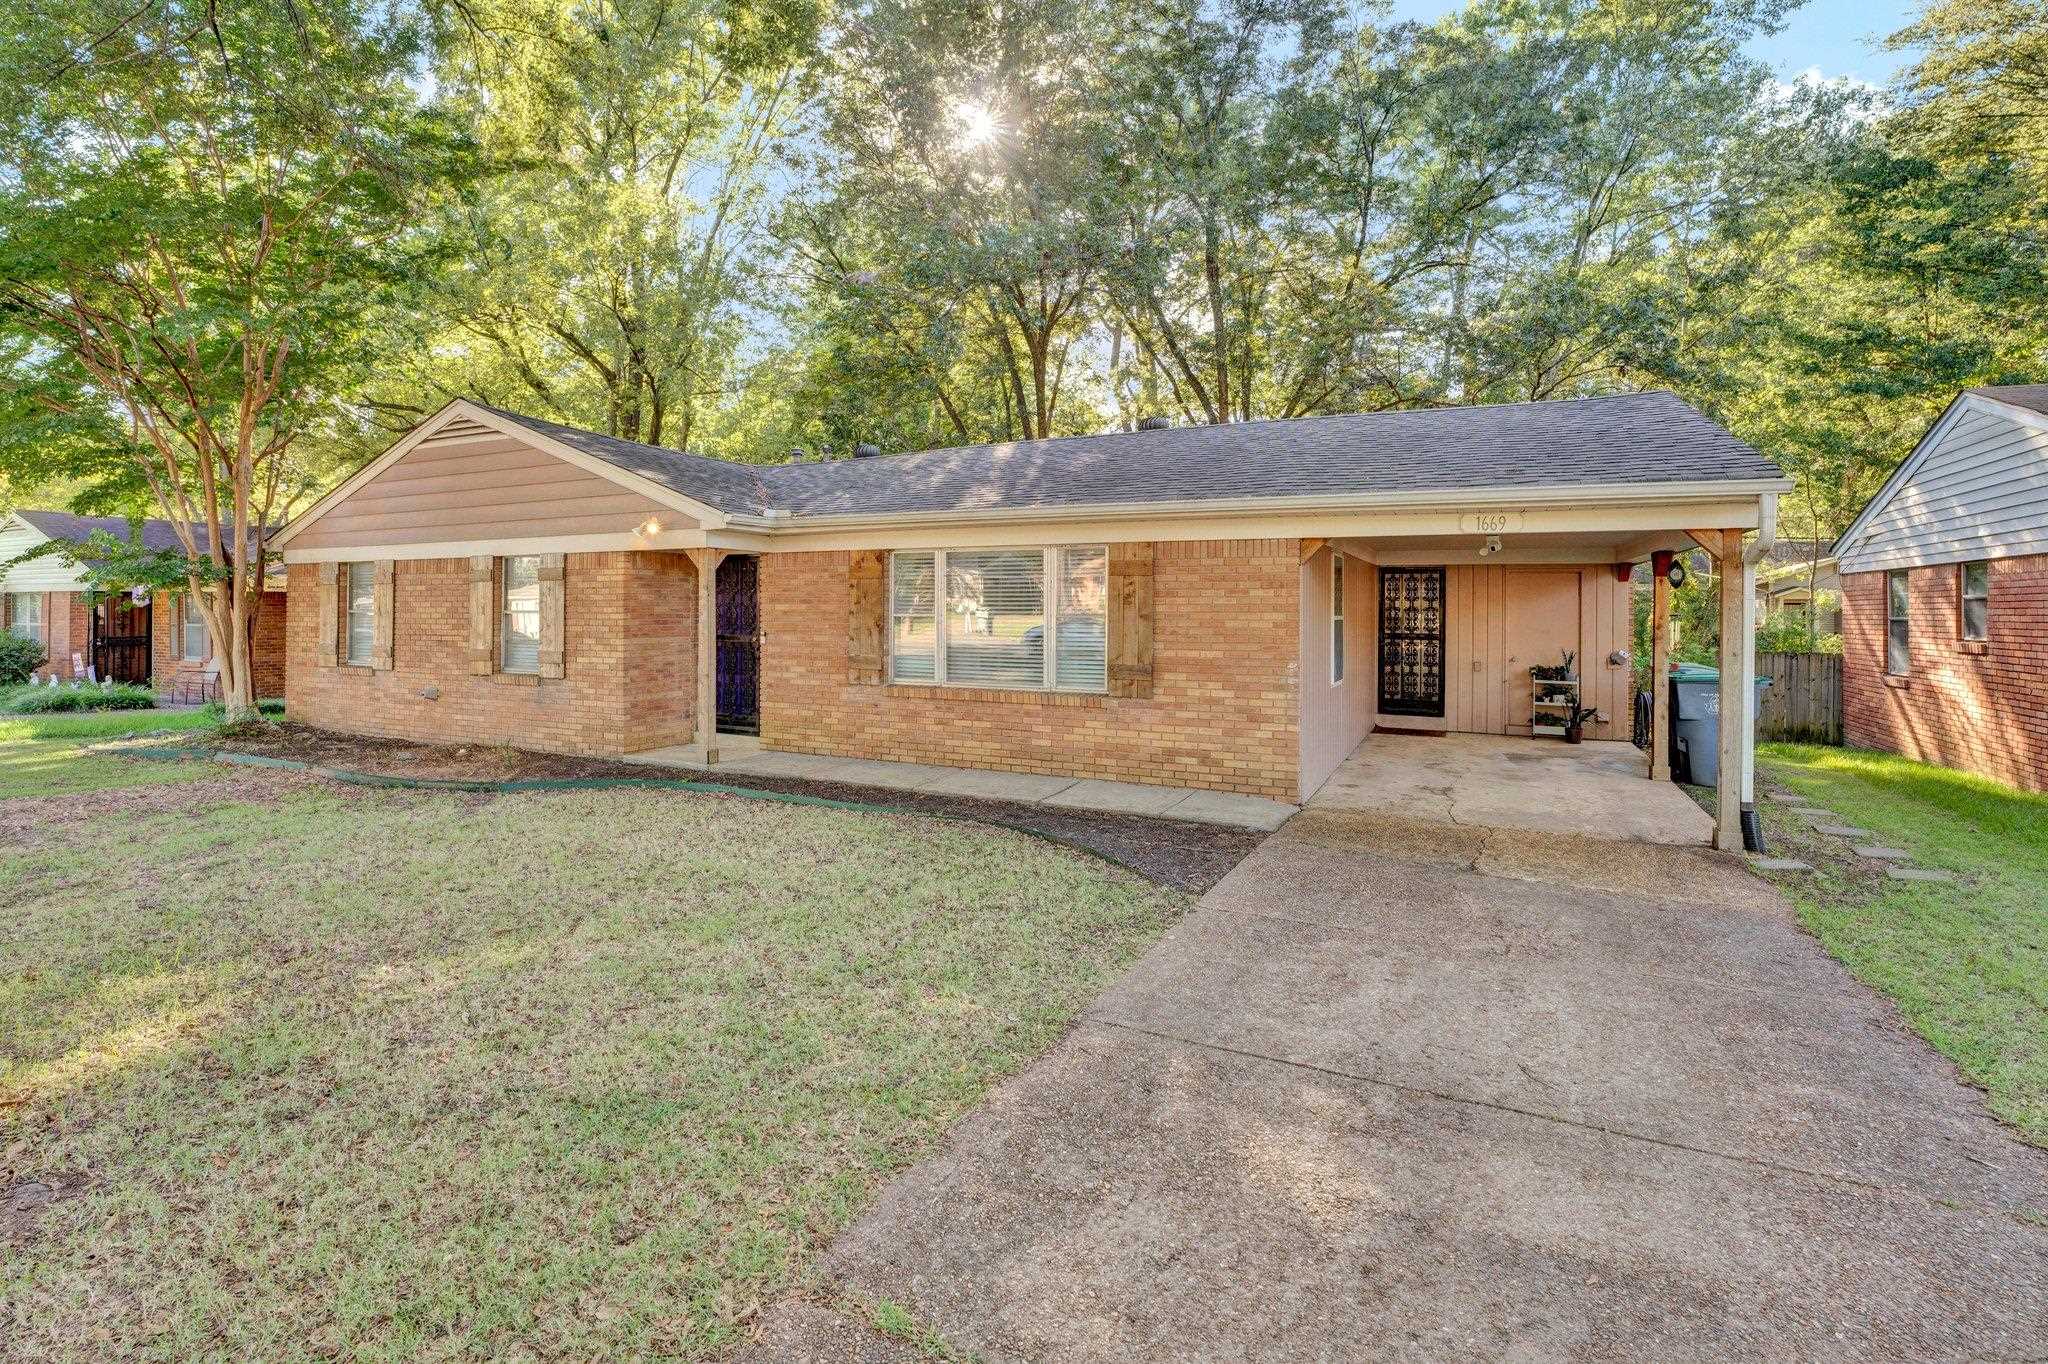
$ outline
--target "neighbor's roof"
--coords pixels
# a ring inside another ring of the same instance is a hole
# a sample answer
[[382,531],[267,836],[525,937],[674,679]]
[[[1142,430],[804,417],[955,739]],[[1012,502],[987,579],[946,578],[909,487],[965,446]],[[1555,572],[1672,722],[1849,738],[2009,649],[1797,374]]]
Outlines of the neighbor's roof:
[[1964,391],[1969,393],[2048,415],[2048,384],[1977,386]]
[[730,514],[784,511],[794,517],[1000,511],[1131,504],[1511,488],[1779,480],[1779,467],[1670,392],[1661,390],[1597,398],[1285,419],[957,447],[868,458],[757,467],[602,436],[496,408],[488,411]]
[[[103,532],[123,542],[131,541],[130,523],[126,518],[84,516],[62,511],[18,510],[14,514],[50,540],[82,543],[94,532]],[[159,519],[144,519],[141,524],[142,545],[147,549],[178,551],[180,546],[171,522]]]

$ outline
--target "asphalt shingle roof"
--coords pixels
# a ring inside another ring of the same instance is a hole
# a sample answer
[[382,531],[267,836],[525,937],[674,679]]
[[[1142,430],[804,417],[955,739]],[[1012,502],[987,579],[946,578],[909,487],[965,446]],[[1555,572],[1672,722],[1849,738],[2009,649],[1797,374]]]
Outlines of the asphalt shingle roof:
[[1586,485],[1759,480],[1783,477],[1778,467],[1667,390],[1599,398],[1315,417],[957,447],[869,458],[764,466],[735,463],[621,440],[494,408],[489,411],[729,513],[789,512],[793,517],[1077,508],[1094,505]]
[[2048,384],[2014,385],[1978,386],[1966,391],[2002,402],[2048,415]]
[[[62,511],[18,510],[15,514],[49,539],[82,544],[93,532],[103,532],[123,542],[130,540],[130,521],[120,517],[90,517]],[[141,524],[142,543],[146,549],[177,551],[181,549],[171,522],[159,519],[146,519]]]

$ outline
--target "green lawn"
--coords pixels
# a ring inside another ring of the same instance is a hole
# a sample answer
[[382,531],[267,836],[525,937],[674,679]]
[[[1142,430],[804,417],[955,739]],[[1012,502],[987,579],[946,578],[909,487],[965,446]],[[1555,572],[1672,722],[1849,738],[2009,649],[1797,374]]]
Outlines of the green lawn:
[[1807,927],[1862,980],[1892,997],[1916,1029],[1988,1092],[1991,1109],[2034,1144],[2048,1146],[2048,797],[2026,794],[1981,778],[1866,750],[1768,744],[1759,751],[1761,783],[1783,786],[1874,832],[1877,841],[1910,850],[1917,864],[1956,872],[1952,885],[1894,882],[1877,866],[1854,857],[1846,841],[1813,833],[1773,802],[1761,801],[1771,851],[1815,862],[1816,873],[1779,875],[1776,881],[1792,896]]
[[1184,899],[1074,852],[989,827],[680,793],[598,792],[483,797],[343,788],[279,775],[70,755],[41,727],[0,740],[0,771],[77,794],[0,802],[0,1147],[12,1178],[55,1188],[57,1201],[7,1222],[0,1300],[8,1356],[44,1359],[375,1359],[707,1357],[735,1346],[763,1304],[802,1279],[816,1249],[996,1081],[1048,1047],[1083,1004],[1184,910]]
[[0,717],[0,800],[185,781],[206,770],[151,764],[79,752],[80,745],[127,734],[159,730],[195,730],[210,727],[216,720],[202,712],[114,711],[31,717]]

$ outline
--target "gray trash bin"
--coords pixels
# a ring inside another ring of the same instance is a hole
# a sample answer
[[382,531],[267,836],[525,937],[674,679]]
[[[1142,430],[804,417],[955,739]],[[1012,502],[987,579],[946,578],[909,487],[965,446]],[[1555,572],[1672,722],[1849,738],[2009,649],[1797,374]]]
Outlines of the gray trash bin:
[[[1718,785],[1719,671],[1697,665],[1681,665],[1670,678],[1673,737],[1673,780],[1704,786]],[[1751,710],[1752,734],[1763,691],[1771,682],[1770,677],[1755,678],[1756,697]]]

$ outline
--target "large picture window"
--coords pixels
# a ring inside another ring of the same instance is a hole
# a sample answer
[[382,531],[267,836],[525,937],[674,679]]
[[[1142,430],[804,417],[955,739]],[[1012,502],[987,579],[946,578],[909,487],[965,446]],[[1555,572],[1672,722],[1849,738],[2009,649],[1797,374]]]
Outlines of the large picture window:
[[347,563],[347,601],[345,662],[357,666],[371,666],[375,649],[375,564],[367,562]]
[[506,673],[538,674],[541,629],[540,608],[539,556],[508,556],[502,560],[501,600],[501,640],[500,669]]
[[1910,670],[1909,619],[1910,598],[1907,571],[1893,570],[1886,574],[1887,614],[1886,670],[1890,675],[1905,676]]
[[890,556],[890,675],[892,681],[1019,689],[1105,691],[1107,684],[1107,552],[1104,546],[899,551]]

